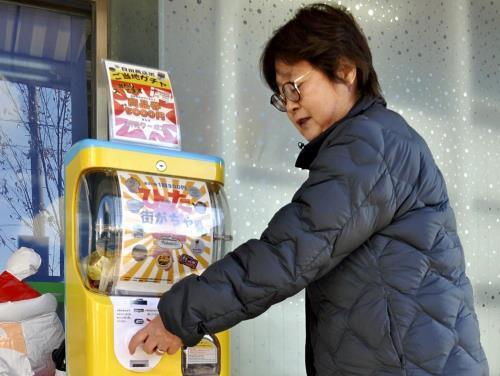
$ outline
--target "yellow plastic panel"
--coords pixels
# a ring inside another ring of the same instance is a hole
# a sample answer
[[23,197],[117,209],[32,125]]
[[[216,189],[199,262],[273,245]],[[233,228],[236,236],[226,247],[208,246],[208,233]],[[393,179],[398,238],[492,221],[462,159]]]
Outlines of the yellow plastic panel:
[[[90,143],[68,157],[66,168],[65,220],[66,246],[66,356],[68,376],[97,376],[108,375],[112,376],[133,375],[181,376],[181,351],[172,356],[166,355],[154,369],[148,372],[140,373],[127,370],[120,365],[114,354],[113,306],[109,297],[89,291],[85,286],[80,274],[77,257],[77,244],[76,237],[77,227],[76,212],[78,180],[85,171],[96,169],[126,170],[190,178],[223,183],[223,165],[215,160],[198,160],[189,157],[183,158],[183,153],[162,155],[155,151],[150,154],[136,147],[126,151],[126,146],[106,148],[103,142],[96,141],[94,146]],[[229,331],[217,334],[221,347],[221,376],[229,376]],[[166,165],[164,172],[158,169],[159,161]]]

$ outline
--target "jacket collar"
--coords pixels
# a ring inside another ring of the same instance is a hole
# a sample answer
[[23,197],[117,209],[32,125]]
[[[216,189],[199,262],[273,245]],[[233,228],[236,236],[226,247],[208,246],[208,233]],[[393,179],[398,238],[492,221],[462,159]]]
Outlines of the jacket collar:
[[316,157],[321,146],[325,140],[331,133],[348,120],[364,112],[375,104],[382,104],[385,108],[386,103],[383,97],[364,96],[358,99],[358,100],[347,114],[347,115],[332,125],[302,148],[302,149],[297,158],[295,166],[304,169],[308,169],[310,165]]

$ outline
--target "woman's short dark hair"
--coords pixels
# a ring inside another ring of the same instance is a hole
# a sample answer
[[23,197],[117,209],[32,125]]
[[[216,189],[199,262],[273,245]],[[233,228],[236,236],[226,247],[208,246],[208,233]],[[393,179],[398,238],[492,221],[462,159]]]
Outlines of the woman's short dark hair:
[[365,35],[351,14],[343,7],[316,3],[300,8],[292,19],[275,31],[272,37],[267,43],[261,57],[261,68],[263,77],[270,88],[275,92],[279,91],[276,82],[276,76],[275,65],[276,61],[282,61],[287,64],[293,64],[303,60],[308,61],[311,65],[320,70],[333,81],[344,81],[335,75],[341,58],[346,58],[356,65],[358,91],[362,94],[381,96],[381,91],[377,76],[372,63],[372,56]]

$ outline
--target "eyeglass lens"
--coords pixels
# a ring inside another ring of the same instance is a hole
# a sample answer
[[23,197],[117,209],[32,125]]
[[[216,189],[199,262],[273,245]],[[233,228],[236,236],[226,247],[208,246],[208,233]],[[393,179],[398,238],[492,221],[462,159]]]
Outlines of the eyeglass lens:
[[297,102],[300,98],[300,95],[295,86],[293,83],[289,82],[289,83],[284,84],[282,88],[283,92],[283,95],[289,100],[293,102]]
[[277,109],[282,112],[285,112],[286,110],[286,104],[283,100],[282,97],[276,94],[273,94],[271,98],[271,104]]

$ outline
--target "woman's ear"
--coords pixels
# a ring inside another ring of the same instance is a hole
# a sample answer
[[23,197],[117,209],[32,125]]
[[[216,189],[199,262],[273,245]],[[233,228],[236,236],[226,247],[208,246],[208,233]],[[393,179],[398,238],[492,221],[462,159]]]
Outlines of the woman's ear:
[[346,58],[343,57],[339,59],[339,63],[337,71],[337,76],[341,79],[347,84],[351,86],[354,84],[356,79],[357,73],[356,65],[350,60]]

